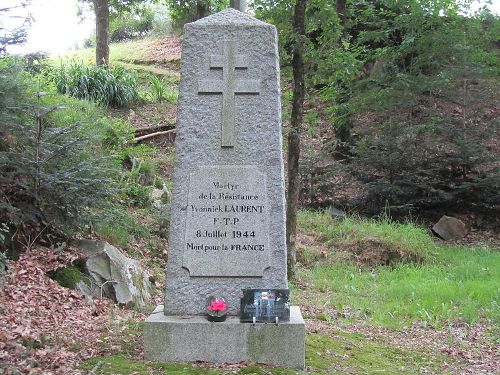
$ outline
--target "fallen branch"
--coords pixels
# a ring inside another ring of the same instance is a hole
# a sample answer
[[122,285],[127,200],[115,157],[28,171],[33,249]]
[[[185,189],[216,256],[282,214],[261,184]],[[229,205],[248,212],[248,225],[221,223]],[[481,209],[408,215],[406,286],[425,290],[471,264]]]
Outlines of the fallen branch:
[[135,130],[135,137],[138,137],[143,135],[152,133],[160,131],[165,131],[173,129],[175,129],[175,125],[173,124],[163,124],[157,126],[151,127],[147,127],[139,128]]
[[134,142],[137,142],[154,137],[161,135],[170,134],[175,133],[176,129],[170,129],[172,130],[162,131],[161,131],[145,135],[138,137],[134,139]]

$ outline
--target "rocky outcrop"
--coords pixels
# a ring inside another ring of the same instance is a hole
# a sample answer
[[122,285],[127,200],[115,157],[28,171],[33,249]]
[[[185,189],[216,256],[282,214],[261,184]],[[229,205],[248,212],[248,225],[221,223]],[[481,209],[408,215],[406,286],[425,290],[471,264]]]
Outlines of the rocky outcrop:
[[131,303],[137,306],[144,306],[150,301],[152,289],[154,288],[154,284],[150,280],[150,276],[145,269],[141,266],[139,262],[126,256],[117,248],[104,241],[86,240],[79,240],[76,244],[85,254],[88,257],[85,265],[92,282],[76,286],[86,295],[91,294],[95,296],[106,296],[112,299],[117,303],[126,305]]

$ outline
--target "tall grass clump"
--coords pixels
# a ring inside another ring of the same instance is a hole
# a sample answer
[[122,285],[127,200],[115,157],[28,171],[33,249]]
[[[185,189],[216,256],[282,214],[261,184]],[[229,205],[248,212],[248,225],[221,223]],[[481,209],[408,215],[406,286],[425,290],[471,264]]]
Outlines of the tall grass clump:
[[402,249],[410,258],[429,261],[433,259],[437,249],[436,245],[425,229],[410,222],[402,223],[395,222],[386,217],[379,219],[371,219],[355,217],[347,217],[341,220],[335,220],[326,212],[316,212],[303,210],[298,213],[298,223],[300,228],[306,232],[313,232],[319,236],[320,241],[330,247],[343,243],[351,243],[355,241],[362,241],[368,238],[376,239],[388,244],[396,245]]
[[149,82],[151,86],[153,99],[158,102],[162,102],[165,96],[166,88],[165,80],[156,76],[150,76],[149,78]]
[[55,70],[54,77],[55,84],[59,93],[66,94],[81,99],[89,100],[104,105],[115,107],[123,107],[129,105],[139,97],[137,89],[137,81],[136,76],[128,72],[121,66],[108,67],[91,65],[78,61],[73,60],[66,64],[61,63],[58,69]]

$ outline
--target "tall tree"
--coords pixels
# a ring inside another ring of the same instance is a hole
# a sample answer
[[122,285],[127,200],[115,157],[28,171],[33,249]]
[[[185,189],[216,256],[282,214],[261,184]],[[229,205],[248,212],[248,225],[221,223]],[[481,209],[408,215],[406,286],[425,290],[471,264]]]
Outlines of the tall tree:
[[[94,9],[96,20],[96,65],[107,65],[109,61],[109,30],[110,16],[128,10],[136,4],[143,4],[144,2],[140,0],[78,0],[84,3],[92,3]],[[151,2],[156,2],[155,0]]]
[[108,0],[93,0],[96,19],[96,65],[108,65],[109,61],[109,12],[110,14],[109,4]]
[[299,166],[300,148],[300,130],[303,120],[304,92],[305,92],[304,81],[304,61],[303,56],[304,52],[305,32],[305,12],[307,0],[296,0],[294,15],[294,28],[295,40],[292,60],[293,76],[294,81],[292,103],[292,110],[288,140],[288,183],[286,228],[287,236],[286,240],[287,244],[287,268],[289,280],[295,278],[296,250],[297,212],[300,190]]

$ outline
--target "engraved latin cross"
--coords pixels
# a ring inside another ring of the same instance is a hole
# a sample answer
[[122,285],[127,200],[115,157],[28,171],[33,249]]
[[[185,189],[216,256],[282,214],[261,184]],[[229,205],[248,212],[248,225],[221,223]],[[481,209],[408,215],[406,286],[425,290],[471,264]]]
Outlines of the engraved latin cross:
[[234,147],[235,109],[235,94],[260,94],[260,80],[246,80],[236,79],[236,69],[248,69],[248,60],[246,55],[236,55],[236,45],[235,41],[225,41],[223,55],[214,55],[210,56],[210,69],[222,69],[223,76],[222,80],[200,80],[198,84],[198,94],[222,94],[222,116],[221,139],[221,147]]

